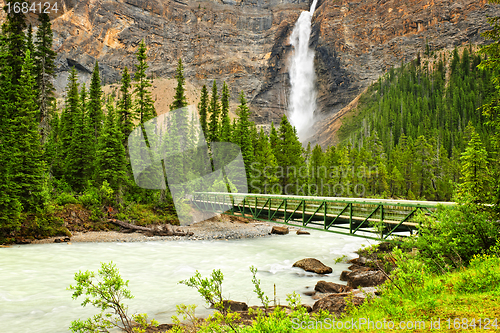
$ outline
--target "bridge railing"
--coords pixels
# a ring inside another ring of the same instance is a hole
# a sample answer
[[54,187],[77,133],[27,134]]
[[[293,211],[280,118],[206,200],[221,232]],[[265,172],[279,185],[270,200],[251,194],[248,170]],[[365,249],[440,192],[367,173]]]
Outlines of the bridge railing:
[[[202,210],[225,211],[229,214],[263,220],[339,233],[370,238],[385,239],[392,235],[406,233],[412,234],[417,229],[417,223],[413,221],[416,214],[419,210],[429,214],[437,209],[438,205],[453,206],[455,202],[444,202],[401,200],[357,198],[331,197],[296,196],[261,194],[202,192],[201,192],[196,192],[191,200]],[[367,236],[367,233],[376,235],[376,237]]]

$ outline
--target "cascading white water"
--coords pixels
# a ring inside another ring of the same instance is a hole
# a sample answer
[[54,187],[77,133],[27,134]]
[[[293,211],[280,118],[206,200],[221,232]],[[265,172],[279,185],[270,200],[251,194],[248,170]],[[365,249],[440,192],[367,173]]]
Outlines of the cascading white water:
[[[88,318],[98,312],[91,306],[81,307],[82,298],[71,300],[72,291],[65,289],[71,284],[75,284],[74,273],[87,270],[98,270],[101,262],[114,262],[125,280],[130,280],[130,289],[135,298],[124,302],[130,306],[129,313],[145,313],[163,323],[171,322],[170,317],[175,314],[175,304],[197,304],[196,315],[204,316],[210,313],[202,299],[194,289],[177,283],[194,275],[196,269],[205,277],[214,269],[221,269],[224,275],[223,293],[226,298],[246,302],[250,305],[258,305],[259,301],[253,292],[249,266],[256,265],[263,290],[271,298],[276,283],[277,299],[282,304],[286,304],[286,295],[293,292],[304,293],[306,285],[313,289],[318,280],[340,283],[339,276],[350,265],[343,263],[335,264],[335,259],[345,254],[350,258],[355,258],[354,251],[373,242],[360,238],[310,230],[311,236],[292,235],[223,241],[166,241],[127,243],[88,243],[29,245],[0,248],[0,333],[67,333],[72,320]],[[334,272],[325,276],[307,272],[291,266],[296,260],[313,257],[333,268]],[[316,301],[310,297],[302,295],[302,302],[311,305]]]
[[310,129],[313,124],[313,117],[316,106],[316,92],[314,88],[315,77],[314,64],[314,51],[309,48],[309,43],[311,32],[311,20],[318,0],[314,0],[309,11],[302,12],[294,27],[290,38],[290,42],[294,49],[290,65],[290,80],[291,86],[289,111],[290,109],[290,121],[292,125],[296,127],[300,139],[304,141],[310,133]]

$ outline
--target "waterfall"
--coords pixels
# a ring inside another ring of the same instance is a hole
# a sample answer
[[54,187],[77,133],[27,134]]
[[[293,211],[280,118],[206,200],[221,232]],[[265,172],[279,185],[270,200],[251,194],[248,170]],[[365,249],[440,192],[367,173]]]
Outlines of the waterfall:
[[313,117],[316,106],[316,92],[314,88],[315,79],[314,62],[314,51],[309,48],[309,43],[311,31],[311,20],[318,0],[314,0],[309,11],[302,12],[294,27],[290,38],[290,42],[294,49],[290,65],[290,81],[291,85],[289,110],[290,112],[290,121],[292,125],[296,127],[300,139],[303,140],[309,137],[311,128],[314,122]]

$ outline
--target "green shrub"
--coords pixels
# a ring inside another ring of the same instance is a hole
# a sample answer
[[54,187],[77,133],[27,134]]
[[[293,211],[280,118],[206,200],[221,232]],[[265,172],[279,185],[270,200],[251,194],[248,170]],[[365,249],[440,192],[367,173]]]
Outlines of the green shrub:
[[[124,300],[134,298],[128,289],[128,281],[124,281],[121,277],[118,270],[111,261],[109,264],[101,263],[101,268],[97,274],[91,271],[82,272],[76,273],[74,278],[77,283],[75,286],[70,285],[69,289],[74,291],[72,298],[76,299],[84,294],[85,296],[82,306],[90,304],[101,310],[101,312],[93,317],[83,321],[79,319],[71,323],[70,329],[74,332],[84,333],[89,332],[110,332],[110,329],[117,328],[128,333],[143,333],[148,326],[146,314],[141,314],[129,316],[127,312],[128,307],[123,302]],[[159,325],[155,320],[150,320],[153,326]]]
[[455,284],[456,290],[465,293],[477,293],[490,291],[498,289],[500,286],[500,259],[499,257],[484,254],[486,255],[477,255],[473,257],[467,270],[463,271],[459,276],[458,280]]
[[70,193],[66,192],[62,192],[54,199],[55,203],[61,206],[63,206],[69,204],[77,204],[78,202],[78,200]]
[[488,251],[496,242],[500,230],[500,226],[498,222],[494,222],[490,213],[481,206],[468,199],[461,202],[455,207],[439,207],[434,217],[422,215],[417,216],[417,222],[422,223],[419,230],[420,236],[413,240],[415,246],[419,248],[421,259],[425,261],[427,265],[435,271],[444,272],[454,268],[465,266],[475,255]]

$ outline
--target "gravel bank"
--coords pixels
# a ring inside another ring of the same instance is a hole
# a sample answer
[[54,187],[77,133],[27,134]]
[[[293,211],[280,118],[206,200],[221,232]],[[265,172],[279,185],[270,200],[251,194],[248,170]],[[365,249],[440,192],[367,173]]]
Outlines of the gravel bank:
[[[269,236],[273,225],[282,225],[269,222],[261,222],[257,221],[243,222],[227,217],[223,217],[216,220],[210,220],[199,222],[189,226],[181,227],[182,230],[193,232],[193,235],[188,237],[176,236],[155,236],[149,237],[139,232],[129,233],[125,233],[113,231],[102,231],[74,232],[69,242],[136,242],[155,241],[200,240],[223,240],[249,238]],[[62,239],[65,237],[53,237],[45,239],[32,241],[32,244],[38,244],[53,243],[55,239]],[[299,228],[290,227],[291,232]]]

